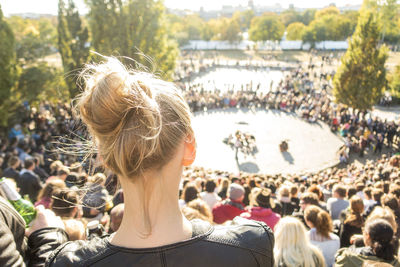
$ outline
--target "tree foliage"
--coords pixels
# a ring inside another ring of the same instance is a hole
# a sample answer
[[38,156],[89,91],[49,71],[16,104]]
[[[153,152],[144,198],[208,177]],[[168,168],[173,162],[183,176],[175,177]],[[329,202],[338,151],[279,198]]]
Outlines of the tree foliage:
[[400,8],[398,3],[397,5],[397,0],[387,0],[383,1],[373,0],[364,0],[362,8],[364,10],[370,10],[378,14],[379,21],[381,29],[381,33],[380,37],[383,42],[394,44],[400,42],[400,28],[398,24],[397,25],[397,20],[400,19]]
[[17,16],[13,16],[7,20],[13,31],[16,43],[16,55],[20,63],[25,63],[29,64],[54,52],[56,47],[57,37],[56,27],[53,21],[49,18],[31,19],[24,18]]
[[18,85],[14,93],[19,103],[26,102],[32,105],[38,105],[42,101],[58,102],[67,100],[69,95],[66,90],[65,84],[62,77],[63,77],[62,71],[53,67],[49,67],[45,62],[40,62],[30,67],[24,68],[18,80]]
[[356,24],[350,20],[347,16],[343,14],[339,14],[337,8],[329,7],[329,8],[318,11],[316,15],[316,19],[311,22],[306,28],[303,32],[302,41],[309,42],[313,43],[328,40],[332,40],[337,41],[344,40],[350,36],[354,31]]
[[77,73],[87,61],[89,54],[89,49],[87,44],[89,35],[88,30],[82,23],[82,21],[73,1],[69,0],[68,5],[66,7],[64,0],[59,0],[58,13],[58,46],[61,56],[65,74],[65,80],[71,97],[76,96],[79,92],[79,90],[76,83]]
[[390,76],[389,74],[389,81],[390,87],[393,93],[398,96],[400,95],[400,65],[397,65],[394,70],[393,73],[392,72]]
[[10,97],[12,88],[13,88],[16,78],[16,68],[15,41],[14,35],[11,28],[8,24],[4,19],[2,11],[0,6],[0,122],[1,126],[6,126],[8,121],[9,113],[9,109],[11,105],[10,101],[8,101]]
[[273,14],[265,14],[261,16],[253,18],[249,31],[249,36],[251,40],[256,41],[279,40],[281,40],[285,27],[283,23],[282,23],[277,15]]
[[381,97],[383,90],[387,83],[386,78],[386,73],[385,64],[387,57],[387,48],[379,46],[379,37],[380,29],[375,15],[371,11],[366,11],[360,16],[356,30],[349,43],[349,47],[345,55],[342,57],[341,64],[334,78],[333,83],[334,87],[333,92],[337,102],[345,104],[354,108],[365,110],[371,108]]
[[255,15],[253,10],[246,10],[244,11],[237,11],[233,14],[232,19],[232,20],[237,22],[239,24],[241,32],[242,31],[244,31],[250,27],[251,21],[254,17]]
[[[98,52],[105,55],[119,55],[128,57],[133,59],[145,66],[151,68],[155,68],[163,74],[164,78],[168,78],[172,75],[175,65],[175,60],[177,56],[177,46],[175,41],[168,38],[168,33],[167,22],[165,14],[165,8],[162,1],[150,0],[85,0],[90,10],[88,18],[92,36],[92,46]],[[155,61],[149,61],[150,56]]]
[[303,33],[306,27],[303,23],[299,22],[294,22],[287,27],[286,34],[287,32],[286,39],[289,40],[301,40],[303,35]]

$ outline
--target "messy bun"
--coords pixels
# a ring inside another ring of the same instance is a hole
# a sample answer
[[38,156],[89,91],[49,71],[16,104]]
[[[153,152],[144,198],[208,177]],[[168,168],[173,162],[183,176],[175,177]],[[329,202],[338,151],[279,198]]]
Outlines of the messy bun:
[[92,137],[104,165],[116,174],[132,179],[141,175],[147,170],[164,166],[171,158],[181,140],[192,133],[189,108],[176,87],[172,84],[158,79],[150,74],[126,69],[117,59],[106,57],[106,63],[87,65],[81,75],[85,86],[84,92],[78,97],[77,108]]

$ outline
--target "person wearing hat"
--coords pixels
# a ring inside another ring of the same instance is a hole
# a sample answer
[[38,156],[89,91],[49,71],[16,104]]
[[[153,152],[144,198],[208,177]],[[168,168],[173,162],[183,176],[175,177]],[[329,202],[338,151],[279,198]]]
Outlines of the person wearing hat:
[[245,211],[243,201],[245,192],[244,187],[238,184],[232,183],[228,189],[228,198],[216,204],[212,210],[214,222],[218,224],[222,224],[227,221],[231,220]]
[[272,209],[274,206],[274,202],[271,196],[271,190],[267,188],[259,189],[261,188],[254,188],[251,195],[255,196],[254,197],[250,206],[246,208],[246,212],[242,213],[240,216],[245,218],[263,222],[267,224],[273,230],[275,226],[279,221],[281,217],[280,215],[272,211]]

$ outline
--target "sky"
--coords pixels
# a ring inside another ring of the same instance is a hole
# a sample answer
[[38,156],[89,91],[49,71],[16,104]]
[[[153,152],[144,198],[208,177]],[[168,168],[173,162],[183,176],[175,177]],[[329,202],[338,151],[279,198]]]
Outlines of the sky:
[[[57,15],[57,0],[0,0],[0,4],[5,15],[17,13],[29,13],[52,14]],[[246,6],[249,0],[164,0],[165,5],[170,8],[184,9],[199,10],[201,6],[206,10],[211,10],[220,9],[224,5],[230,5],[237,6],[239,5]],[[289,4],[294,3],[296,7],[305,8],[319,8],[327,6],[331,3],[335,3],[338,6],[344,6],[348,4],[353,5],[361,4],[363,0],[304,0],[300,1],[290,0],[254,0],[254,5],[272,6],[279,2],[283,8],[287,8]],[[83,0],[74,0],[81,13],[87,13]]]

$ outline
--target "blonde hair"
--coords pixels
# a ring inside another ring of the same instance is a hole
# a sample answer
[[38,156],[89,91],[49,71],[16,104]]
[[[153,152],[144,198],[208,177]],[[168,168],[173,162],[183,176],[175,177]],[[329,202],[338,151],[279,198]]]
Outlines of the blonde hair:
[[288,216],[281,219],[275,227],[275,240],[274,255],[276,264],[280,263],[284,263],[285,266],[292,267],[302,266],[315,267],[325,266],[325,261],[323,256],[319,249],[311,244],[308,237],[303,223],[296,218]]
[[191,201],[185,205],[189,208],[196,210],[200,213],[202,217],[201,219],[208,221],[211,223],[213,222],[213,216],[211,211],[209,207],[206,202],[200,199],[196,199]]
[[105,57],[106,61],[100,64],[93,64],[87,65],[81,75],[84,85],[84,90],[77,100],[77,109],[91,136],[103,164],[114,173],[135,183],[138,187],[142,205],[143,219],[143,236],[151,235],[151,226],[148,208],[151,194],[155,181],[146,178],[144,173],[148,170],[159,170],[172,158],[178,146],[185,138],[193,137],[190,109],[177,88],[171,83],[160,80],[148,73],[127,69],[117,58]]

